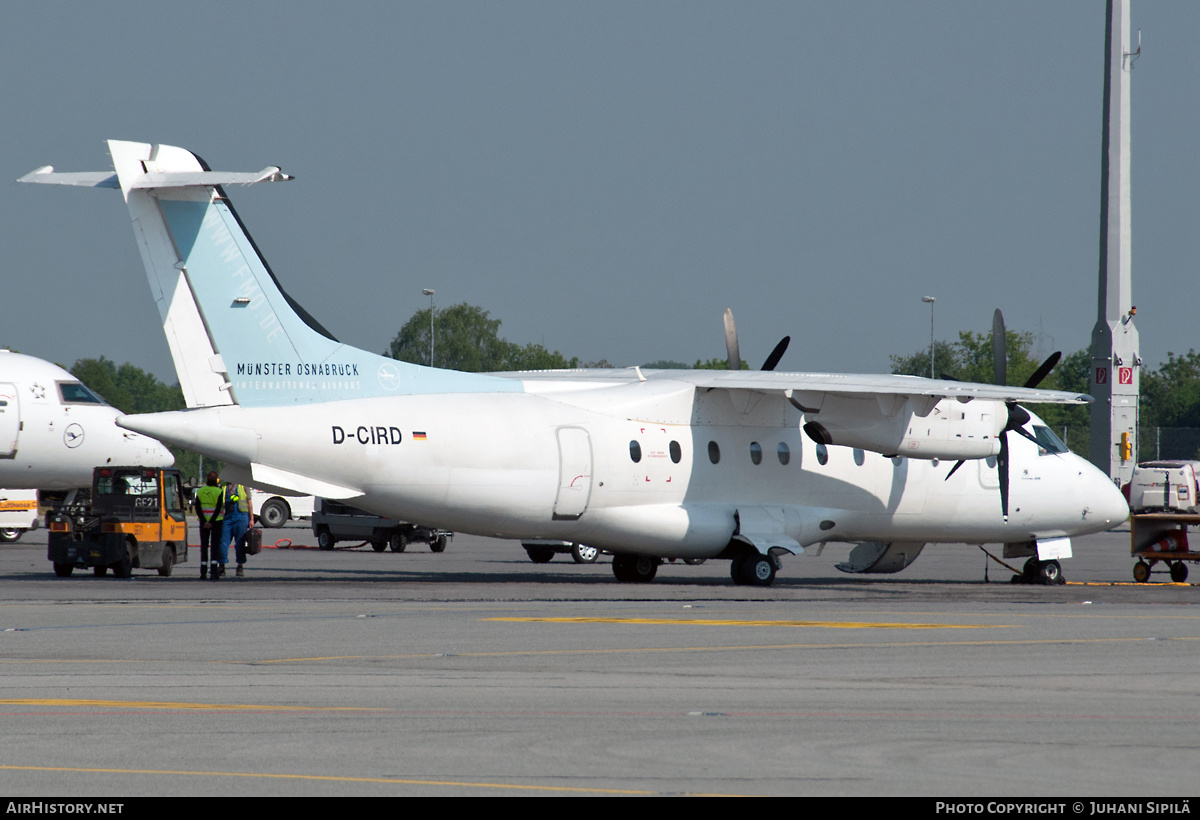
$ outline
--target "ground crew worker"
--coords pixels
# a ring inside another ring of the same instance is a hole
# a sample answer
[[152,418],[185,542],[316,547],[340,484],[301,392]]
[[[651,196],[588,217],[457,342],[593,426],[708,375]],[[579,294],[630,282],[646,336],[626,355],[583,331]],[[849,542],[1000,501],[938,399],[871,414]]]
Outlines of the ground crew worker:
[[201,551],[200,576],[203,579],[207,577],[209,569],[209,550],[212,546],[214,561],[217,548],[217,541],[221,538],[223,530],[224,508],[221,489],[217,472],[211,471],[206,478],[206,484],[197,490],[193,505],[200,522],[200,547]]
[[[235,551],[237,563],[237,576],[244,576],[243,566],[246,558],[245,549],[245,539],[250,523],[250,503],[249,494],[243,485],[228,482],[224,489],[224,526],[222,530],[220,555],[218,572],[223,576],[228,557],[228,548],[232,539],[235,543]],[[217,580],[219,575],[212,579]]]

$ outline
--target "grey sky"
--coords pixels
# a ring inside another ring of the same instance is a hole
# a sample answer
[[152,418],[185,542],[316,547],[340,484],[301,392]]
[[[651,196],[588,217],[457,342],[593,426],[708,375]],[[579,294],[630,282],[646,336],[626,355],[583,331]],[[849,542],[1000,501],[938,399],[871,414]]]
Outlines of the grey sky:
[[[229,189],[234,204],[286,289],[341,340],[378,353],[434,287],[439,305],[468,301],[490,310],[509,339],[617,364],[724,357],[721,312],[734,308],[744,357],[756,365],[783,334],[794,338],[780,369],[885,372],[891,355],[928,345],[929,311],[920,296],[937,297],[937,336],[989,328],[992,308],[1003,308],[1009,328],[1043,333],[1042,350],[1085,348],[1096,316],[1104,2],[523,2],[176,3],[146,2],[7,3],[0,7],[4,177],[12,180],[45,163],[65,172],[109,169],[104,138],[178,144],[200,154],[215,170],[250,171],[278,163],[296,182]],[[119,193],[0,183],[4,296],[0,309],[0,344],[64,363],[102,354],[176,380]],[[1200,194],[1200,3],[1132,1],[1133,29],[1143,29],[1143,52],[1132,77],[1134,284],[1143,357],[1150,365],[1200,344],[1197,315]]]

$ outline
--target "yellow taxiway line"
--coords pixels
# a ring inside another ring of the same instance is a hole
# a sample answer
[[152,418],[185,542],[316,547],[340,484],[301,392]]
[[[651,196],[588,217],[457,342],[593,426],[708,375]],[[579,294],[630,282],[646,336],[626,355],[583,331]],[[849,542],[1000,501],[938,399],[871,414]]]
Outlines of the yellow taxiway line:
[[[0,771],[57,772],[133,775],[156,775],[237,778],[248,778],[398,785],[439,786],[473,789],[488,789],[586,794],[638,795],[652,796],[660,793],[649,790],[643,790],[514,784],[486,782],[350,776],[212,771],[132,769],[36,766],[0,765]],[[714,795],[699,795],[694,796],[718,796]]]
[[1009,625],[917,623],[809,621],[775,620],[717,619],[598,617],[590,616],[570,617],[503,616],[481,619],[485,621],[549,623],[594,623],[644,625],[728,626],[821,628],[856,629],[962,629],[1013,628]]

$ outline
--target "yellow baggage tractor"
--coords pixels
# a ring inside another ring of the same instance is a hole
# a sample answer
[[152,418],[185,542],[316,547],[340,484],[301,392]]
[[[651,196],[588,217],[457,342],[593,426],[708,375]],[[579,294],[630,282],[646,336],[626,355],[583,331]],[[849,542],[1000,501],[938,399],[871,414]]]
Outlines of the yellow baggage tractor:
[[170,576],[174,564],[187,561],[187,525],[182,485],[178,470],[141,467],[99,467],[94,470],[90,504],[64,506],[48,515],[48,557],[59,577],[69,577],[76,567],[91,567],[95,576],[103,576],[111,569],[116,577],[129,578],[133,569],[155,569],[161,576]]

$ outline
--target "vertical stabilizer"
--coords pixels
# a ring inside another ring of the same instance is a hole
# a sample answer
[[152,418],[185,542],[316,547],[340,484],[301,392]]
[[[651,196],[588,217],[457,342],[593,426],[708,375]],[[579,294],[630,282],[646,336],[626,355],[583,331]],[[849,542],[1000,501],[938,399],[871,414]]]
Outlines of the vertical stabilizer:
[[[204,407],[233,404],[226,377],[206,328],[169,233],[159,211],[158,202],[149,189],[135,189],[122,184],[122,191],[130,211],[135,238],[148,278],[153,298],[159,310],[165,335],[188,407]],[[109,140],[109,146],[119,181],[129,182],[145,175],[147,167],[154,167],[153,145]],[[170,166],[199,172],[205,170],[191,153],[175,149]]]

